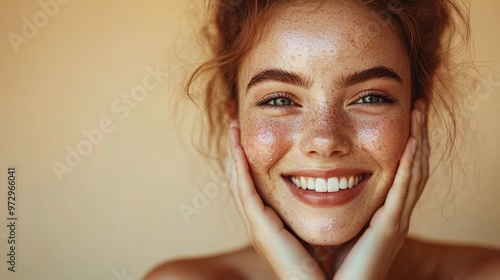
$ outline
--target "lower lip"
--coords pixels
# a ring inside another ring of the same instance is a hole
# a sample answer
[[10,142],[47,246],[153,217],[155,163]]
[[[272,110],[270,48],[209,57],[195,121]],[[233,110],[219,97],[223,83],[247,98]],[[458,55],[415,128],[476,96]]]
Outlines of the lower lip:
[[348,203],[356,198],[361,192],[363,188],[368,180],[370,176],[366,174],[364,179],[361,183],[354,187],[350,189],[340,190],[336,192],[324,192],[322,193],[310,190],[306,190],[299,188],[296,186],[286,178],[283,178],[290,190],[297,199],[306,204],[313,206],[321,207],[330,206],[339,206]]

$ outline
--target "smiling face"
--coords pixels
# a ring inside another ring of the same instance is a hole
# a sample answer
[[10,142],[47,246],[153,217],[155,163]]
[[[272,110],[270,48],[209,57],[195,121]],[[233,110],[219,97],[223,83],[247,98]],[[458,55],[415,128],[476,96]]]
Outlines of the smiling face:
[[369,221],[376,210],[382,205],[391,184],[409,134],[409,119],[411,107],[411,88],[410,67],[406,51],[396,32],[386,25],[382,32],[366,33],[367,26],[377,21],[365,6],[346,1],[326,1],[322,6],[283,6],[270,21],[262,38],[241,65],[238,75],[239,102],[238,114],[241,130],[241,143],[246,153],[256,187],[266,204],[272,207],[289,227],[302,239],[310,244],[323,245],[341,244],[353,238]]

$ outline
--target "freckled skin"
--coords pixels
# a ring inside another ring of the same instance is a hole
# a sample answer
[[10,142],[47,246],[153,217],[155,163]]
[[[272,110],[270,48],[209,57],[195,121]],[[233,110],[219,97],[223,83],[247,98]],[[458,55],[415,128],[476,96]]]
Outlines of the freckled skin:
[[[395,31],[364,34],[359,30],[368,30],[362,25],[373,20],[367,7],[346,1],[327,1],[319,9],[296,6],[284,7],[269,24],[269,29],[241,66],[238,83],[239,93],[239,118],[241,129],[241,142],[247,156],[256,188],[266,204],[273,208],[287,225],[303,240],[313,245],[336,245],[344,243],[353,238],[370,220],[374,212],[381,206],[390,187],[403,150],[409,135],[409,119],[411,107],[411,83],[409,61],[404,47]],[[372,174],[359,196],[345,205],[324,207],[310,206],[296,199],[285,184],[282,174],[303,169],[323,170],[338,168],[361,168],[369,170]],[[270,68],[280,68],[307,76],[312,85],[308,88],[276,82],[268,82],[254,86],[247,93],[247,84],[255,73]],[[402,79],[402,83],[387,79],[371,80],[344,88],[339,81],[344,75],[376,66],[383,66],[394,70]],[[259,100],[274,92],[285,92],[293,96],[294,106],[275,108],[256,105]],[[356,103],[369,90],[386,93],[396,99],[394,103],[384,102],[370,107]]]

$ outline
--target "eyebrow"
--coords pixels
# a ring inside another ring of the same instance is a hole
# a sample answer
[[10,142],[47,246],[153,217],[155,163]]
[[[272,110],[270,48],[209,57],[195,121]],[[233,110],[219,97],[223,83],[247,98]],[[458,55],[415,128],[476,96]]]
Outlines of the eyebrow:
[[375,79],[388,79],[393,80],[399,83],[402,83],[402,78],[393,70],[383,66],[375,67],[355,72],[345,76],[343,75],[340,80],[340,84],[344,87],[347,87],[367,81]]
[[305,88],[309,88],[313,82],[301,74],[287,71],[282,69],[274,69],[270,69],[264,70],[260,72],[253,76],[247,86],[247,91],[252,87],[257,85],[263,83],[270,81],[275,81],[293,85]]
[[[287,71],[282,69],[274,68],[264,70],[254,75],[251,79],[247,86],[247,91],[254,86],[263,83],[271,81],[275,81],[289,84],[305,88],[309,88],[313,82],[301,74]],[[347,74],[349,75],[342,75],[340,79],[340,83],[343,87],[347,87],[367,81],[375,79],[388,79],[393,80],[399,83],[402,83],[402,78],[393,70],[383,66],[379,66]]]

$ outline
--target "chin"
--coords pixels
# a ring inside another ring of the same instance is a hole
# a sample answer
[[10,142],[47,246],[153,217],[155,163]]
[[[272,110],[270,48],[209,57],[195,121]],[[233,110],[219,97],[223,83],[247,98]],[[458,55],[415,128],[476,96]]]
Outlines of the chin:
[[359,234],[369,222],[369,217],[355,221],[350,219],[332,218],[336,216],[331,215],[320,217],[312,217],[309,215],[306,217],[296,217],[286,219],[285,222],[288,226],[288,228],[292,233],[303,241],[311,245],[328,246],[334,246],[341,245],[351,240]]
[[388,182],[383,181],[378,174],[366,173],[367,175],[360,176],[354,187],[331,193],[317,193],[313,191],[300,189],[286,176],[281,176],[271,182],[262,180],[256,186],[266,205],[272,208],[280,217],[290,232],[303,241],[312,245],[330,246],[341,245],[349,241],[358,235],[370,221],[374,213],[382,204],[388,190],[386,186]]

